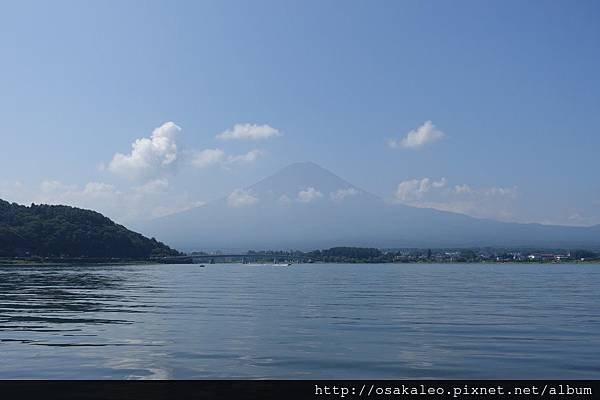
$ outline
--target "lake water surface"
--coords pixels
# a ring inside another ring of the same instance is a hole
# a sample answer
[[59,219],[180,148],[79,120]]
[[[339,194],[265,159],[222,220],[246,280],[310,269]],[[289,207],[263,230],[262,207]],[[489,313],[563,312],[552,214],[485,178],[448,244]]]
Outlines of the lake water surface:
[[0,378],[64,378],[68,379],[143,378],[481,378],[598,378],[600,374],[600,265],[510,265],[506,264],[446,265],[296,265],[289,268],[215,264],[206,266],[172,265],[88,267],[0,267]]

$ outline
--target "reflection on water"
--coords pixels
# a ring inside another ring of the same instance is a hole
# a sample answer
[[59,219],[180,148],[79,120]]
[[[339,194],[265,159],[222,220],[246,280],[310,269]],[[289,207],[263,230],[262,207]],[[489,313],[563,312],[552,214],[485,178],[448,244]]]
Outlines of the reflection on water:
[[129,309],[123,292],[124,279],[118,275],[96,273],[85,269],[80,270],[61,267],[61,268],[36,269],[31,267],[6,267],[0,270],[0,331],[14,331],[61,332],[66,330],[61,324],[90,324],[129,323],[125,320],[98,318],[91,317],[92,313],[105,312],[136,312]]
[[211,265],[201,269],[192,265],[63,267],[0,267],[0,378],[343,378],[597,378],[600,371],[600,265],[298,265],[290,268]]

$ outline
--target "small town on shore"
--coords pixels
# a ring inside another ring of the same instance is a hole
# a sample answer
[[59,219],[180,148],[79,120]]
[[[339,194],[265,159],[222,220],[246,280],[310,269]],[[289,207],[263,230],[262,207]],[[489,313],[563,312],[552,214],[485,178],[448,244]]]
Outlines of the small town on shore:
[[334,247],[329,249],[304,252],[292,250],[286,251],[272,251],[274,250],[239,252],[235,254],[221,251],[205,252],[193,252],[187,255],[193,259],[205,260],[211,263],[246,262],[270,262],[274,260],[293,263],[555,263],[578,262],[600,262],[600,252],[583,249],[568,250],[562,249],[525,249],[495,248],[421,249],[417,248],[407,249],[386,249],[351,247]]

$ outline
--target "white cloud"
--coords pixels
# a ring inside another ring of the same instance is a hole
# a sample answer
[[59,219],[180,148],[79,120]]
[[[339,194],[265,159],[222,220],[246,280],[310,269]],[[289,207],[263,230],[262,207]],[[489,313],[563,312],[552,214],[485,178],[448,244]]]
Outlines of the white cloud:
[[253,162],[264,155],[266,153],[261,150],[256,149],[252,150],[245,154],[229,156],[228,157],[226,162],[229,164],[245,164]]
[[265,154],[264,150],[254,149],[244,154],[236,155],[228,155],[221,149],[216,148],[214,149],[207,149],[194,153],[191,160],[192,165],[198,168],[204,168],[215,165],[223,165],[246,164],[254,162]]
[[224,151],[220,149],[216,148],[217,149],[206,149],[198,152],[194,154],[191,161],[192,165],[198,168],[204,168],[216,164],[222,163],[226,157]]
[[473,191],[473,190],[470,186],[466,184],[461,184],[463,185],[456,185],[454,188],[454,192],[457,194],[461,194],[472,193]]
[[118,153],[114,155],[107,167],[107,170],[117,175],[123,176],[132,179],[145,179],[152,178],[162,173],[171,169],[175,166],[178,156],[178,151],[176,141],[176,136],[182,129],[173,122],[167,122],[155,129],[152,133],[150,138],[141,138],[134,141],[131,146],[132,148],[129,154]]
[[390,139],[388,143],[391,148],[405,148],[416,149],[443,139],[445,137],[445,133],[435,127],[435,126],[431,121],[427,121],[415,130],[410,131],[406,136],[399,140],[395,139]]
[[227,140],[248,139],[257,140],[280,136],[281,134],[279,130],[270,126],[267,124],[261,125],[245,123],[246,124],[236,124],[232,128],[221,133],[216,136],[218,139]]
[[465,214],[476,217],[510,220],[514,217],[510,210],[511,202],[518,195],[517,187],[499,187],[495,186],[480,188],[474,188],[466,184],[462,184],[447,188],[447,181],[443,178],[437,181],[430,178],[405,180],[398,185],[394,195],[394,202],[421,208],[431,208]]
[[446,178],[441,178],[441,180],[439,181],[433,181],[432,183],[432,187],[435,188],[441,188],[446,186]]
[[332,192],[330,194],[330,198],[335,201],[341,201],[346,198],[360,194],[360,193],[357,189],[350,187],[351,188],[341,189],[336,190],[338,191]]
[[396,199],[401,202],[405,202],[422,198],[423,196],[433,188],[434,189],[442,188],[446,186],[446,179],[442,178],[438,181],[431,180],[430,178],[424,178],[422,179],[415,179],[403,181],[398,186],[395,195]]
[[255,204],[259,201],[258,197],[254,196],[249,190],[239,189],[235,189],[227,198],[227,203],[229,207],[237,208],[239,207],[251,205]]
[[305,203],[309,203],[323,196],[321,192],[317,190],[313,187],[309,187],[304,190],[299,191],[298,196],[298,201]]
[[[127,154],[116,153],[107,166],[101,165],[101,169],[109,171],[117,175],[123,176],[133,180],[140,180],[145,181],[159,178],[167,172],[172,172],[178,163],[179,157],[177,142],[177,135],[182,129],[172,122],[168,122],[154,130],[149,138],[142,138],[135,140],[131,146],[131,152]],[[246,164],[254,162],[266,154],[261,149],[253,149],[244,154],[230,155],[220,148],[214,148],[194,152],[190,150],[184,151],[184,155],[192,155],[188,160],[189,164],[197,168],[204,168],[215,165],[229,165]],[[265,138],[280,135],[279,131],[267,125],[238,124],[231,130],[222,133],[218,137],[225,139],[251,138],[256,139]]]

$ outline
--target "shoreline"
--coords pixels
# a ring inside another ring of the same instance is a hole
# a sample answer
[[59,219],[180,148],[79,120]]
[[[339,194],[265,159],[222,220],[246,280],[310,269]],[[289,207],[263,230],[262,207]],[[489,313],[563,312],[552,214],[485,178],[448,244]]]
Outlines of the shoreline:
[[[170,266],[185,265],[195,266],[198,265],[212,266],[227,265],[246,265],[240,262],[208,263],[178,263],[160,262],[152,260],[140,261],[123,261],[101,262],[33,262],[16,261],[12,262],[5,260],[0,260],[0,267],[72,267],[76,266],[81,267],[118,266],[135,266],[158,265]],[[422,261],[418,262],[323,262],[301,263],[291,263],[291,266],[298,265],[368,265],[446,265],[500,265],[504,264],[517,265],[600,265],[600,260],[591,260],[587,261],[573,260],[574,261],[555,262],[547,261],[549,262],[538,261],[540,262],[496,261],[468,262],[434,262],[436,261],[426,262]],[[249,266],[271,266],[269,262],[262,265],[248,265]]]
[[43,262],[7,262],[3,260],[0,263],[0,267],[34,267],[32,266],[55,267],[80,266],[82,267],[91,266],[132,265],[158,265],[162,264],[166,265],[168,264],[146,261],[115,262],[99,262],[95,263],[91,262],[87,263],[83,262],[66,262],[62,263],[50,262],[45,263]]

